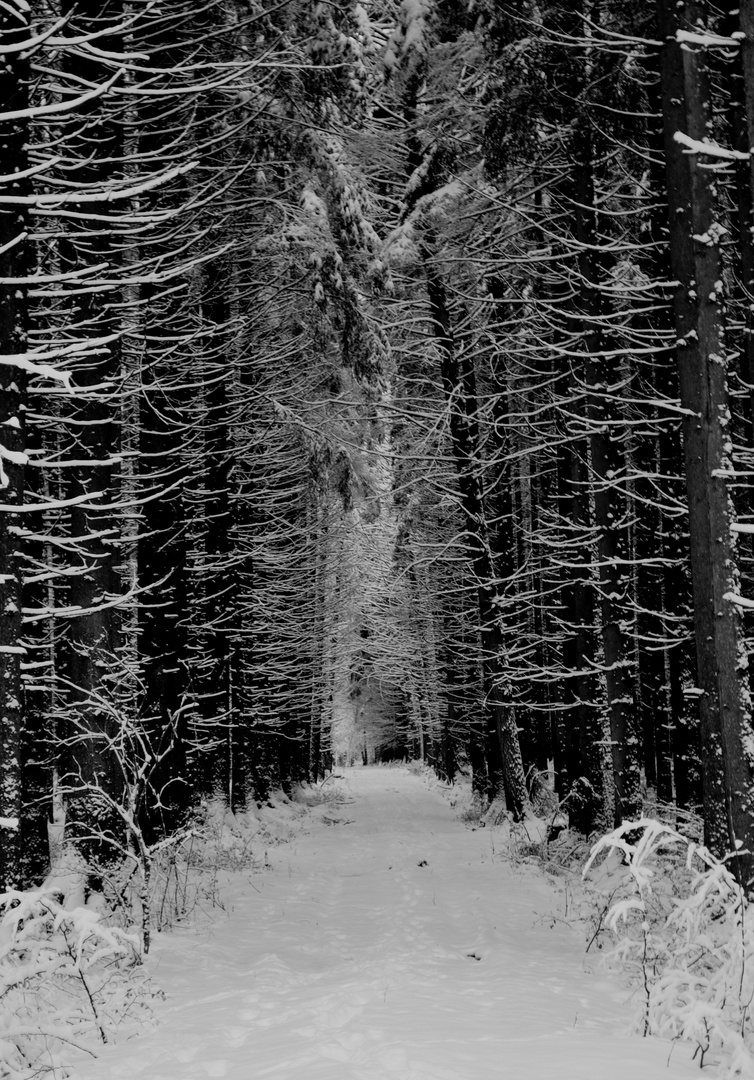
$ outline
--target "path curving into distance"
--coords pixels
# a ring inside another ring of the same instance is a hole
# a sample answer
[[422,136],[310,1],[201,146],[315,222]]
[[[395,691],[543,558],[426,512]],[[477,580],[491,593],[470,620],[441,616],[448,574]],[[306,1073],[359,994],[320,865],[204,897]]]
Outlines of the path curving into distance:
[[406,770],[387,768],[348,769],[339,783],[348,800],[335,815],[346,820],[331,826],[319,821],[293,842],[270,852],[273,870],[239,879],[228,918],[220,917],[208,935],[170,934],[152,962],[156,980],[169,996],[163,1026],[141,1039],[105,1049],[101,1057],[75,1074],[82,1080],[339,1080],[690,1080],[700,1075],[687,1047],[627,1035],[626,991],[594,967],[575,932],[546,918],[558,901],[535,872],[519,872],[492,855],[493,831],[464,826],[441,795]]

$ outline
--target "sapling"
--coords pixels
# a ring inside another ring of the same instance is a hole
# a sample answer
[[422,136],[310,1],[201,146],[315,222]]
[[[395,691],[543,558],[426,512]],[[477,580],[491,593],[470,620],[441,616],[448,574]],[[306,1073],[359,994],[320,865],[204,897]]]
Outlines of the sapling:
[[[76,825],[76,840],[92,850],[102,851],[102,864],[92,868],[100,878],[110,883],[110,893],[115,901],[120,901],[129,923],[136,917],[140,925],[143,953],[148,954],[151,938],[151,879],[153,860],[163,849],[181,843],[186,834],[184,829],[150,844],[145,834],[144,819],[148,805],[153,810],[161,808],[164,790],[157,790],[155,780],[165,759],[172,751],[181,712],[185,705],[172,714],[156,745],[139,719],[123,711],[115,701],[96,691],[90,691],[86,703],[113,722],[106,726],[115,733],[95,732],[72,718],[73,733],[67,740],[69,747],[79,742],[99,742],[119,779],[117,792],[95,775],[86,777],[70,772],[59,780],[59,791],[66,804],[67,829]],[[85,806],[85,820],[74,820],[76,806]],[[67,836],[62,849],[70,847]]]
[[[661,822],[645,818],[624,824],[597,842],[583,872],[594,875],[598,867],[603,883],[613,886],[617,877],[623,886],[612,903],[605,921],[615,940],[610,956],[633,974],[643,991],[639,1025],[643,1033],[690,1040],[696,1044],[700,1065],[711,1051],[722,1056],[725,1077],[754,1078],[754,1026],[750,1009],[754,995],[754,930],[748,898],[727,866],[736,854],[719,861],[704,847]],[[606,852],[608,858],[600,865],[597,858]]]
[[[151,1020],[150,995],[140,963],[140,936],[106,924],[100,913],[82,905],[67,909],[50,887],[24,892],[10,890],[0,896],[0,1026],[0,1074],[12,1080],[24,1080],[43,1073],[63,1075],[63,1059],[70,1061],[72,1048],[94,1056],[97,1043],[106,1043],[124,1029],[138,1030]],[[132,1015],[136,999],[138,1015]]]

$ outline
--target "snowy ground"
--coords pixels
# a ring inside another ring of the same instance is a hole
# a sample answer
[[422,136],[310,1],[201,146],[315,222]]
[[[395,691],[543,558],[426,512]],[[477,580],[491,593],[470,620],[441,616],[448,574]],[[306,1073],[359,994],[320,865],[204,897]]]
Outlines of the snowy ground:
[[160,1028],[141,1039],[110,1048],[76,1073],[77,1080],[204,1080],[207,1076],[240,1080],[503,1080],[689,1080],[700,1075],[687,1047],[627,1035],[626,991],[594,967],[577,933],[546,917],[558,900],[534,870],[520,872],[491,854],[491,830],[470,830],[454,814],[443,797],[404,769],[348,769],[341,784],[349,799],[334,816],[342,822],[310,821],[307,834],[269,853],[274,869],[238,875],[227,909],[203,936],[184,929],[160,936],[150,963],[156,980],[167,995]]

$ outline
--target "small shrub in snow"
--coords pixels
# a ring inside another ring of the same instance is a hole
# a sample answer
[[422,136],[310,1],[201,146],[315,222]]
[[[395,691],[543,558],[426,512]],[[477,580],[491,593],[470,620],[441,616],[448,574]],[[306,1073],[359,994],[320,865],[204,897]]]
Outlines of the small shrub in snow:
[[645,818],[623,825],[596,843],[585,869],[599,879],[599,887],[613,891],[604,921],[614,940],[608,957],[630,972],[639,990],[638,1025],[643,1032],[694,1041],[702,1063],[709,1052],[722,1057],[725,1077],[754,1078],[754,913],[725,861],[714,858],[705,848],[663,823]]
[[526,776],[526,784],[530,799],[534,816],[540,818],[554,818],[562,809],[560,800],[554,789],[554,773],[550,770],[539,770],[532,766]]
[[180,921],[215,917],[211,910],[221,906],[222,885],[229,875],[267,866],[267,848],[294,838],[301,820],[315,805],[324,809],[344,801],[334,784],[324,790],[294,792],[294,801],[276,792],[266,807],[232,813],[221,799],[206,802],[186,829],[153,845],[129,849],[122,860],[96,869],[104,892],[87,896],[85,885],[92,871],[72,846],[57,845],[54,870],[40,890],[0,894],[0,1079],[27,1080],[45,1076],[63,1080],[79,1053],[96,1056],[98,1046],[142,1032],[154,1019],[151,1006],[155,996],[141,964],[150,928],[164,929]]
[[456,809],[461,821],[467,824],[479,825],[484,812],[484,805],[482,797],[478,792],[471,791],[470,785],[467,790],[461,792],[461,794],[450,799],[451,808]]
[[198,808],[189,827],[154,849],[151,860],[149,909],[151,924],[156,931],[163,931],[195,917],[207,909],[221,908],[220,892],[221,876],[241,871],[261,869],[265,860],[264,848],[274,841],[264,828],[263,815],[252,808],[233,813],[220,798],[207,801]]
[[[327,790],[323,790],[320,786],[309,783],[301,783],[294,786],[291,795],[291,801],[304,807],[309,808],[322,805],[327,799]],[[327,778],[332,780],[332,776]]]
[[[265,805],[257,807],[251,801],[245,810],[231,811],[223,798],[210,799],[198,807],[189,826],[180,834],[151,849],[150,882],[150,906],[152,926],[160,932],[180,922],[198,918],[209,909],[221,907],[222,882],[232,873],[262,870],[267,864],[268,850],[291,841],[299,832],[302,819],[343,803],[345,799],[337,785],[329,783],[325,786],[301,785],[294,787],[290,798],[279,791],[271,792]],[[137,897],[129,902],[136,905]]]
[[0,1075],[11,1080],[25,1080],[44,1075],[62,1077],[75,1049],[96,1056],[96,1045],[141,1030],[153,1018],[149,1004],[151,995],[140,966],[140,934],[106,925],[100,912],[81,905],[67,910],[52,891],[44,889],[26,892],[8,891],[0,897]]

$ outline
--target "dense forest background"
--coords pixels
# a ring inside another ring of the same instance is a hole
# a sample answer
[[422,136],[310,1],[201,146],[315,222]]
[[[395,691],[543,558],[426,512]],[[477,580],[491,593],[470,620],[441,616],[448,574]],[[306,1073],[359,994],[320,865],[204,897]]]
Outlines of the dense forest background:
[[91,864],[141,856],[176,830],[202,794],[221,794],[232,808],[323,773],[333,762],[422,757],[446,778],[470,769],[478,796],[524,818],[542,785],[553,788],[572,827],[588,834],[640,814],[648,793],[678,815],[703,813],[707,843],[719,856],[743,843],[736,865],[741,882],[754,874],[754,752],[748,660],[754,592],[754,179],[754,7],[630,0],[328,2],[245,0],[7,0],[0,10],[0,486],[0,877],[5,885],[28,885],[46,870],[49,839],[65,835]]

